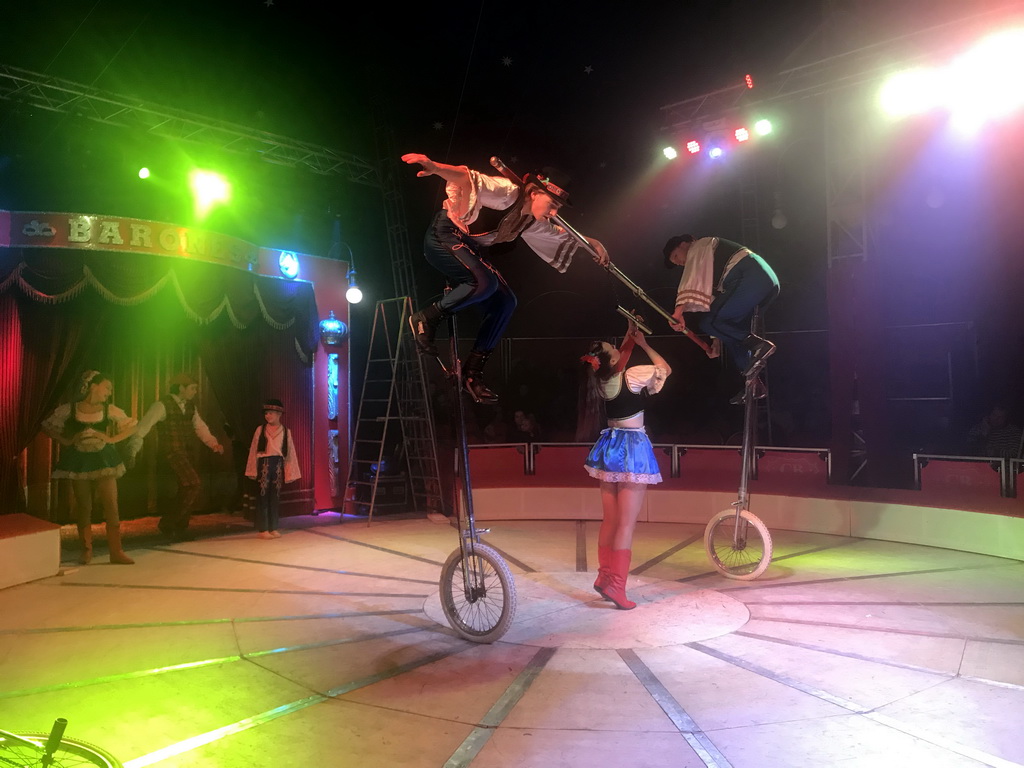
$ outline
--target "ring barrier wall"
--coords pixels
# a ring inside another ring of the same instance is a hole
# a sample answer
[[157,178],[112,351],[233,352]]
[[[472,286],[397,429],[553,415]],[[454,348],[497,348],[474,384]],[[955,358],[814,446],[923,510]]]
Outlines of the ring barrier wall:
[[[755,473],[750,485],[753,511],[771,528],[905,542],[1024,559],[1024,499],[1016,498],[1015,485],[1024,461],[984,457],[962,457],[915,454],[907,458],[914,463],[916,489],[887,489],[829,484],[831,458],[828,450],[811,448],[758,447]],[[505,443],[471,445],[471,464],[477,519],[602,519],[598,484],[582,468],[590,445],[578,443]],[[740,459],[737,446],[654,444],[662,465],[663,483],[649,487],[639,521],[705,524],[710,517],[734,502]]]

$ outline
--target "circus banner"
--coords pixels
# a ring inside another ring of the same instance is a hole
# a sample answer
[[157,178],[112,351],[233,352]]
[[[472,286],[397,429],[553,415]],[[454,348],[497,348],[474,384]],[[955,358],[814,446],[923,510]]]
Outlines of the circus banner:
[[116,252],[128,252],[163,255],[228,265],[250,270],[258,264],[259,250],[257,246],[229,236],[171,224],[122,217],[72,213],[0,211],[0,247],[27,248],[56,248]]

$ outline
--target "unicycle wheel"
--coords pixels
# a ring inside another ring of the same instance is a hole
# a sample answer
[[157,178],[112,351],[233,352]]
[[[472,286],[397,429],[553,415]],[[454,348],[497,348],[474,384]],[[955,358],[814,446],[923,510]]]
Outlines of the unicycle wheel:
[[110,753],[94,745],[75,739],[61,738],[49,763],[43,761],[43,749],[49,738],[49,734],[37,733],[18,734],[18,736],[33,743],[36,747],[30,747],[0,736],[0,765],[10,765],[25,768],[48,765],[52,768],[79,768],[85,766],[96,768],[121,768],[122,763]]
[[711,520],[706,527],[704,538],[705,549],[712,564],[722,575],[733,579],[747,581],[757,579],[767,568],[772,558],[772,542],[770,533],[762,521],[747,510],[740,510],[738,515],[734,508],[720,513]]
[[491,643],[503,636],[511,625],[516,611],[517,599],[514,580],[508,566],[498,553],[487,545],[467,543],[466,548],[472,552],[465,561],[468,566],[470,590],[467,590],[463,572],[464,556],[461,546],[449,556],[442,569],[440,579],[440,599],[443,611],[452,628],[465,639],[481,643]]

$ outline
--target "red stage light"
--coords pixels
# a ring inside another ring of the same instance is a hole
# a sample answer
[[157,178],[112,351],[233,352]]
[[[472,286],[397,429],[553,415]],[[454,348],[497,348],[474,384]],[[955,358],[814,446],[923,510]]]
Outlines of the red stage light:
[[735,137],[738,142],[746,142],[749,138],[749,131],[745,128],[737,128],[734,133]]
[[753,79],[750,74],[746,74],[744,79],[747,88],[751,90],[754,86]]
[[701,151],[701,147],[699,142],[692,140],[687,142],[686,147],[687,151],[692,154],[696,154]]

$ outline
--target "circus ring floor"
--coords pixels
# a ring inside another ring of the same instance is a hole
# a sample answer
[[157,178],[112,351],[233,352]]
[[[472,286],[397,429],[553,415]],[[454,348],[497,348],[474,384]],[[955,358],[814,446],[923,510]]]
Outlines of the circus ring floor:
[[59,716],[69,719],[69,735],[102,745],[131,766],[524,766],[1007,766],[1024,764],[1024,740],[1019,738],[1024,692],[1024,562],[1008,557],[828,533],[773,529],[776,557],[756,583],[731,582],[710,570],[701,542],[702,525],[694,522],[640,522],[629,587],[638,609],[618,612],[592,592],[598,522],[591,520],[492,520],[485,540],[507,557],[518,588],[518,615],[508,634],[491,646],[463,642],[443,621],[436,596],[439,567],[457,544],[453,528],[421,518],[366,521],[328,516],[285,519],[282,539],[261,541],[236,518],[202,518],[198,541],[165,546],[155,535],[153,518],[130,523],[133,567],[107,565],[102,548],[90,566],[71,565],[78,554],[70,543],[62,575],[0,590],[0,729],[39,731]]

